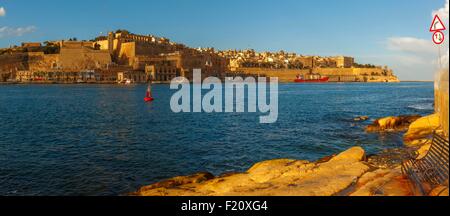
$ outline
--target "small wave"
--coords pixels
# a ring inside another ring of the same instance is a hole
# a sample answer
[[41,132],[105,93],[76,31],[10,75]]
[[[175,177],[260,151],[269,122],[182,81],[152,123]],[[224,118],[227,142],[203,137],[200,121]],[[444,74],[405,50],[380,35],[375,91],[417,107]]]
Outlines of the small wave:
[[419,110],[434,110],[433,103],[420,103],[422,104],[417,104],[408,106],[408,108]]
[[416,102],[426,103],[424,102],[434,102],[434,98],[432,97],[426,97],[418,98],[410,97],[406,97],[399,100],[401,101],[413,103]]

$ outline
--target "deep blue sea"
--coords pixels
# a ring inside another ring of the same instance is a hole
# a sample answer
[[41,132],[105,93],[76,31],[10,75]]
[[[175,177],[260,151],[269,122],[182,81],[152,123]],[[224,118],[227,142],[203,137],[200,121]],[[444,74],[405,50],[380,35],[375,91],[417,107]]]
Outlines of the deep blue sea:
[[362,115],[370,116],[371,120],[389,115],[419,114],[424,115],[433,113],[433,83],[400,83],[387,84],[337,83],[333,84],[279,84],[279,120],[273,124],[259,124],[260,113],[173,113],[170,108],[170,98],[175,91],[169,89],[169,85],[153,85],[153,93],[157,100],[151,103],[143,103],[146,85],[125,86],[113,85],[0,85],[0,195],[119,195],[131,192],[144,185],[175,176],[192,174],[201,171],[208,171],[214,174],[246,170],[253,164],[260,161],[277,158],[288,158],[314,160],[336,153],[356,145],[363,146],[370,155],[384,149],[402,146],[401,134],[366,134],[363,127],[371,122],[354,122],[352,118]]

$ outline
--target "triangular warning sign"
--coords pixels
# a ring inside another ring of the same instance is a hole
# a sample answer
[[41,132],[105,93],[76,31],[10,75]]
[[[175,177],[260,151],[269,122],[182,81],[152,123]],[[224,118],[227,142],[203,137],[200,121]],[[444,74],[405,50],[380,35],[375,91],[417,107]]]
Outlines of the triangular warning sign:
[[446,30],[446,28],[441,20],[438,15],[435,15],[435,16],[432,23],[430,28],[430,32],[434,32],[439,31]]

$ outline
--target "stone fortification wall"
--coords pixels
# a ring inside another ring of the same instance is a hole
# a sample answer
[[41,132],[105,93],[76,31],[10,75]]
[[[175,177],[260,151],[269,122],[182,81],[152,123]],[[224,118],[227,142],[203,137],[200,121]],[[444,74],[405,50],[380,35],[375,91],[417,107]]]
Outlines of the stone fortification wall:
[[[393,82],[397,82],[398,80],[395,76],[389,75],[390,73],[381,68],[316,68],[311,70],[309,69],[279,69],[257,68],[238,68],[236,71],[242,72],[248,74],[274,77],[278,77],[280,82],[291,82],[295,79],[297,75],[304,75],[312,72],[320,74],[323,76],[327,76],[330,78],[330,82]],[[384,72],[387,75],[383,75]]]
[[83,47],[82,48],[70,49],[61,49],[59,56],[59,61],[58,66],[64,70],[79,70],[105,68],[111,63],[111,58],[108,52],[99,50],[95,50]]
[[449,71],[448,67],[445,69],[440,70],[436,77],[435,84],[435,110],[437,114],[438,112],[440,119],[440,124],[446,136],[448,137],[449,133]]

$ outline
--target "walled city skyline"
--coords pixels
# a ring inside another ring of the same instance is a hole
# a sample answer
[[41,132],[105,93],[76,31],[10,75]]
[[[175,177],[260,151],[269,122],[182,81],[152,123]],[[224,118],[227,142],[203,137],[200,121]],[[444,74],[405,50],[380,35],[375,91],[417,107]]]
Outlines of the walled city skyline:
[[[35,2],[17,0],[15,1],[0,1],[0,47],[7,47],[12,44],[19,44],[24,41],[60,40],[71,37],[82,39],[92,38],[99,34],[122,28],[138,33],[149,32],[182,42],[192,47],[214,47],[219,50],[238,49],[253,49],[257,51],[276,51],[281,50],[309,55],[332,56],[344,55],[356,57],[357,62],[364,64],[389,65],[402,80],[433,80],[434,72],[437,68],[438,51],[431,41],[428,29],[434,14],[439,14],[445,23],[448,23],[448,0],[416,1],[406,3],[402,1],[395,2],[384,0],[373,2],[365,2],[350,0],[344,2],[328,1],[294,1],[288,0],[281,2],[271,0],[255,1],[235,1],[211,2],[202,0],[185,2],[176,0],[164,1],[148,1],[123,5],[120,1],[94,2],[81,0],[74,4],[65,3],[53,4],[49,1]],[[448,47],[448,39],[442,47],[444,60]],[[34,8],[39,8],[40,15],[35,13]]]

